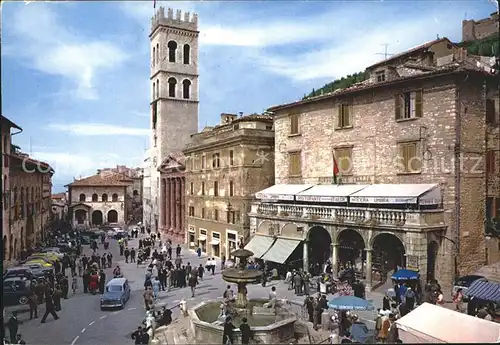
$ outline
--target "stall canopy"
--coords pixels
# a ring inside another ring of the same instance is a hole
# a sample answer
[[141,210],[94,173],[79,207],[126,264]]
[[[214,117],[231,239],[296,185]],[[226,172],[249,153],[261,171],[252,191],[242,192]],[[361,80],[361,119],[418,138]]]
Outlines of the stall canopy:
[[445,308],[428,303],[424,303],[400,319],[396,321],[400,340],[404,343],[493,343],[498,342],[500,333],[500,324],[474,317]]
[[498,283],[491,282],[480,280],[475,280],[470,286],[466,292],[467,297],[472,297],[483,300],[493,302],[500,302],[500,284]]
[[441,191],[438,184],[373,184],[354,193],[350,196],[350,202],[355,203],[384,204],[409,204],[432,205],[437,205],[441,203]]
[[277,238],[275,243],[273,245],[261,258],[261,259],[281,264],[285,263],[288,258],[293,252],[297,248],[301,241],[299,240],[294,240],[281,238]]
[[366,185],[316,185],[306,190],[301,192],[296,195],[296,201],[315,202],[321,202],[340,203],[347,202],[350,195],[368,186]]
[[267,236],[255,235],[251,240],[245,247],[245,249],[246,249],[253,252],[255,258],[261,258],[269,249],[273,244],[275,242],[275,238]]
[[310,188],[314,186],[313,184],[282,184],[278,185],[275,185],[256,193],[255,198],[263,200],[281,200],[292,201],[295,199],[295,195]]

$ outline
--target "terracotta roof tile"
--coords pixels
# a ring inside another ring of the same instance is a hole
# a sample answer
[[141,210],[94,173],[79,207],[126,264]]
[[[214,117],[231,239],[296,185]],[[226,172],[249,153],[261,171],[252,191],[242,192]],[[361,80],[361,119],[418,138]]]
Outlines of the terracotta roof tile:
[[62,199],[66,197],[66,194],[64,193],[58,193],[56,194],[52,194],[51,198],[54,199]]
[[116,173],[111,173],[109,174],[98,174],[88,177],[77,180],[67,185],[71,187],[80,186],[127,186],[134,182],[129,178],[122,174]]
[[232,121],[232,123],[250,121],[257,121],[272,122],[273,120],[272,116],[269,115],[259,114],[254,113],[254,114],[247,115],[236,119]]

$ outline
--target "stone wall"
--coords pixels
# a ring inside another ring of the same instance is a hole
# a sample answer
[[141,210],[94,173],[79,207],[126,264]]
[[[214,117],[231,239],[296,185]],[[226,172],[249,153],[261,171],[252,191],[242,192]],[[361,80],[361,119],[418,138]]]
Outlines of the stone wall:
[[462,41],[466,42],[467,41],[479,40],[480,39],[485,38],[494,34],[498,31],[498,13],[494,13],[489,17],[478,21],[472,20],[464,20],[462,23]]
[[[92,215],[93,211],[101,211],[103,215],[103,221],[104,223],[108,222],[108,215],[109,211],[114,210],[118,213],[118,224],[125,224],[126,220],[126,210],[127,206],[126,193],[126,187],[124,186],[115,187],[111,186],[102,187],[92,186],[72,186],[70,196],[71,197],[70,204],[73,205],[80,203],[80,194],[86,194],[86,200],[84,204],[89,205],[91,208],[87,215],[87,221],[92,221]],[[118,197],[118,202],[112,202],[112,195],[117,193]],[[108,199],[107,203],[102,201],[102,194],[107,194]],[[94,193],[98,195],[98,201],[96,202],[92,201],[92,196]],[[76,223],[75,210],[73,213],[73,219],[75,225]]]

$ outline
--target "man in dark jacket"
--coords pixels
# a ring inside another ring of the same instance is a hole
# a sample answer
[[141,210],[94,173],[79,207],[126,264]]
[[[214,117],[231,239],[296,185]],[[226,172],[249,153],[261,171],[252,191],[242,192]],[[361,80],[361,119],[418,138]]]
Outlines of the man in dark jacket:
[[61,285],[62,296],[64,299],[68,299],[69,285],[68,278],[65,276],[64,275],[61,279],[60,283]]
[[38,302],[38,298],[36,294],[32,291],[31,290],[29,297],[28,304],[29,302],[30,312],[30,320],[34,318],[38,318],[37,312]]
[[18,332],[20,322],[17,317],[17,311],[12,311],[12,315],[7,324],[8,326],[10,338],[11,343],[14,344],[16,343],[16,336]]
[[106,275],[103,270],[100,270],[99,277],[99,290],[100,294],[104,294],[106,279]]
[[136,261],[136,251],[133,247],[130,251],[130,257],[131,263],[135,263]]
[[54,303],[55,311],[59,311],[62,309],[61,304],[61,299],[63,295],[63,293],[60,286],[58,285],[56,285],[52,298],[52,299]]
[[181,248],[179,244],[178,245],[176,248],[176,256],[179,257],[181,253]]
[[41,323],[45,323],[47,317],[50,313],[54,318],[56,320],[60,319],[56,313],[54,306],[53,296],[50,290],[46,294],[46,300],[45,298],[46,306],[46,310],[43,317],[42,318]]
[[83,285],[84,293],[88,293],[88,287],[90,279],[89,271],[85,270],[82,276]]

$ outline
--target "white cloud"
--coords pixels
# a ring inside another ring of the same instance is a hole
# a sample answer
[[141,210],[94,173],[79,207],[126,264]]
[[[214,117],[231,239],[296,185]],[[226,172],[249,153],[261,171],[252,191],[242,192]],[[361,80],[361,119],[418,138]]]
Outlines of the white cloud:
[[8,30],[18,38],[15,48],[9,47],[8,55],[19,56],[24,59],[28,67],[34,68],[44,73],[63,77],[72,83],[73,90],[72,94],[82,99],[97,99],[98,95],[95,88],[95,80],[97,76],[108,70],[118,66],[128,58],[127,54],[113,43],[94,39],[87,39],[73,32],[62,24],[53,9],[42,3],[38,3],[21,7],[14,15],[6,19]]
[[84,136],[108,136],[117,135],[140,136],[147,136],[150,134],[150,130],[147,129],[128,127],[111,125],[107,124],[92,123],[88,124],[89,123],[64,124],[55,123],[47,125],[47,128],[51,130],[68,132],[75,135]]

